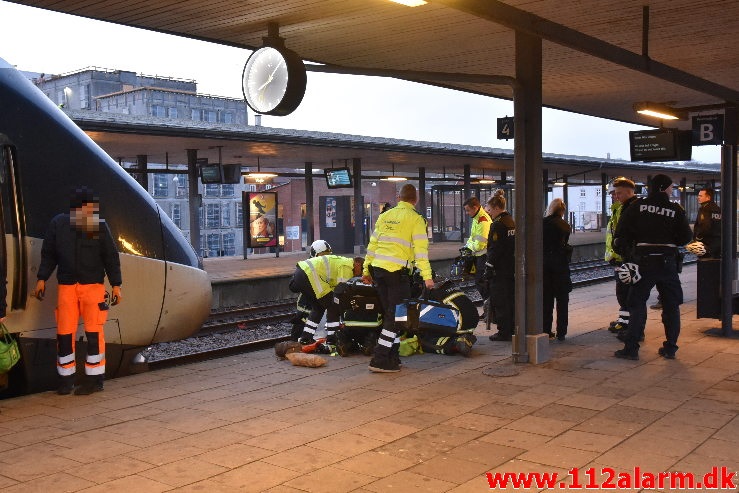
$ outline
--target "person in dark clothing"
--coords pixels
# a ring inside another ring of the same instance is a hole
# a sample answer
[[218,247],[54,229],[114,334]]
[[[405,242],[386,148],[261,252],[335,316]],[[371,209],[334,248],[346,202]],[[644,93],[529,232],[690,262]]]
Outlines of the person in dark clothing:
[[567,333],[569,293],[572,289],[569,264],[572,250],[568,243],[571,227],[563,218],[566,208],[562,199],[556,197],[548,207],[543,226],[543,332],[548,334],[550,338],[556,337],[552,330],[554,305],[556,300],[557,319],[556,326],[556,336],[559,341],[564,341]]
[[693,236],[683,208],[670,201],[672,190],[672,181],[667,175],[659,174],[652,179],[648,197],[636,201],[621,215],[614,237],[614,248],[627,262],[621,272],[621,279],[631,284],[629,296],[630,327],[626,335],[624,348],[615,352],[614,356],[625,359],[638,360],[639,341],[643,336],[646,320],[646,303],[655,284],[661,293],[663,309],[662,316],[666,339],[659,351],[660,356],[674,360],[680,331],[680,305],[683,301],[683,294],[678,272],[678,247],[685,245]]
[[709,188],[704,188],[699,191],[698,196],[699,208],[693,230],[693,240],[702,243],[706,253],[700,257],[703,259],[716,258],[721,258],[721,211],[719,206],[713,201],[714,191]]
[[499,190],[487,201],[487,211],[492,220],[489,233],[487,247],[487,260],[485,266],[484,276],[489,282],[490,309],[494,311],[498,332],[488,337],[493,341],[510,341],[513,335],[515,320],[515,283],[514,279],[515,265],[515,223],[512,216],[506,211],[506,201],[503,190]]
[[108,313],[108,294],[105,289],[104,281],[106,274],[112,287],[111,305],[116,305],[122,301],[121,288],[122,280],[118,250],[106,223],[99,216],[99,202],[92,190],[86,187],[79,187],[73,191],[70,202],[70,213],[56,215],[51,222],[42,245],[41,258],[34,296],[43,301],[47,280],[56,268],[58,284],[57,319],[57,370],[62,380],[57,393],[64,395],[71,393],[74,387],[76,367],[75,354],[75,336],[80,315],[83,319],[87,346],[85,370],[87,378],[75,391],[75,395],[85,395],[102,390],[105,370],[105,343],[103,327]]

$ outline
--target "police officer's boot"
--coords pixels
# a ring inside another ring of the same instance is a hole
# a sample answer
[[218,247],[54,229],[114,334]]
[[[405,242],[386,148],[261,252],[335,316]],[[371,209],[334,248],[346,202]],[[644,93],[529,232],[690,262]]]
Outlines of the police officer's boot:
[[104,378],[103,375],[87,375],[83,383],[75,391],[75,395],[89,395],[95,392],[103,391],[103,382]]
[[62,395],[69,395],[73,391],[74,387],[75,375],[69,375],[67,376],[60,376],[60,384],[57,390],[57,394]]

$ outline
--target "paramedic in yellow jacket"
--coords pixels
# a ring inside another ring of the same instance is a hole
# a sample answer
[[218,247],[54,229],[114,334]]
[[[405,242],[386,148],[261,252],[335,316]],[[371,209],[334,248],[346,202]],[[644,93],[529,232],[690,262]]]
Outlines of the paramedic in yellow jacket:
[[470,232],[470,236],[465,245],[459,252],[463,255],[471,255],[474,257],[475,273],[475,285],[483,300],[487,300],[489,292],[488,287],[488,283],[483,274],[485,267],[487,247],[487,241],[492,220],[488,214],[481,205],[478,197],[471,197],[464,202],[463,206],[466,213],[472,220]]
[[340,324],[339,320],[340,314],[339,307],[334,301],[333,289],[340,283],[360,274],[362,270],[362,258],[358,257],[354,259],[333,255],[330,245],[325,240],[317,240],[311,246],[311,258],[301,261],[297,263],[295,272],[289,286],[290,290],[303,295],[307,304],[311,306],[311,311],[305,323],[302,334],[299,340],[302,344],[313,344],[316,331],[325,309],[327,318],[326,325],[326,343],[330,345],[336,345],[336,332]]
[[410,297],[410,272],[413,262],[419,270],[427,288],[432,288],[434,284],[428,254],[428,244],[426,219],[414,209],[418,199],[416,188],[410,184],[406,184],[400,189],[398,205],[381,214],[378,218],[367,248],[362,280],[365,284],[375,283],[384,312],[383,327],[369,369],[374,372],[396,372],[400,370],[400,361],[398,351],[399,343],[395,326],[395,306]]

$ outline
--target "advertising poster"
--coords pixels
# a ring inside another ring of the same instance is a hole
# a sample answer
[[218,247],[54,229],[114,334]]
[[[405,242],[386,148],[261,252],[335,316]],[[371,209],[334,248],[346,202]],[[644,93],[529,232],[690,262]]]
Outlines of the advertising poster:
[[248,192],[248,199],[249,221],[249,247],[253,248],[277,246],[278,242],[277,226],[277,194],[273,192]]
[[332,197],[328,197],[326,201],[326,217],[325,215],[326,224],[325,222],[327,228],[337,228],[336,215],[336,199]]

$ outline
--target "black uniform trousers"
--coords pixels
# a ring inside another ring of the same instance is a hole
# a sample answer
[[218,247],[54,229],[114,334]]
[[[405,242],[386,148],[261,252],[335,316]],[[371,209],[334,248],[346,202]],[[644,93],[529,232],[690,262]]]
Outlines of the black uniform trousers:
[[501,335],[507,338],[513,335],[514,331],[515,317],[515,281],[513,276],[508,276],[497,274],[491,278],[489,284],[490,306],[494,311],[497,328]]
[[334,301],[333,291],[332,291],[320,298],[316,298],[315,293],[305,272],[298,266],[289,285],[290,290],[297,293],[301,293],[304,305],[310,306],[310,311],[304,327],[302,336],[309,338],[315,336],[315,330],[319,324],[323,315],[326,310],[327,323],[338,323],[340,318],[340,311],[338,306]]
[[556,336],[563,337],[566,335],[568,326],[568,312],[569,294],[572,288],[569,269],[565,271],[549,270],[545,264],[543,279],[543,332],[552,334],[553,314],[556,299],[557,320],[556,318]]
[[474,257],[475,273],[475,285],[483,301],[487,300],[489,293],[489,285],[488,280],[484,277],[485,265],[487,260],[487,256],[488,255],[484,254],[479,256]]
[[383,308],[383,328],[380,334],[375,351],[375,355],[384,356],[398,350],[398,346],[394,347],[394,343],[397,336],[397,331],[395,328],[395,313],[396,305],[411,297],[411,292],[410,279],[406,269],[392,272],[376,267],[371,267],[371,275],[376,286],[379,298]]
[[662,320],[664,327],[666,340],[662,345],[668,353],[674,354],[678,348],[677,343],[680,332],[680,314],[679,307],[683,302],[683,293],[677,269],[677,257],[673,254],[653,254],[644,256],[637,262],[642,279],[630,286],[628,307],[630,314],[630,328],[625,343],[625,349],[630,352],[638,352],[640,340],[644,333],[647,315],[647,301],[655,285],[661,294],[662,310]]

